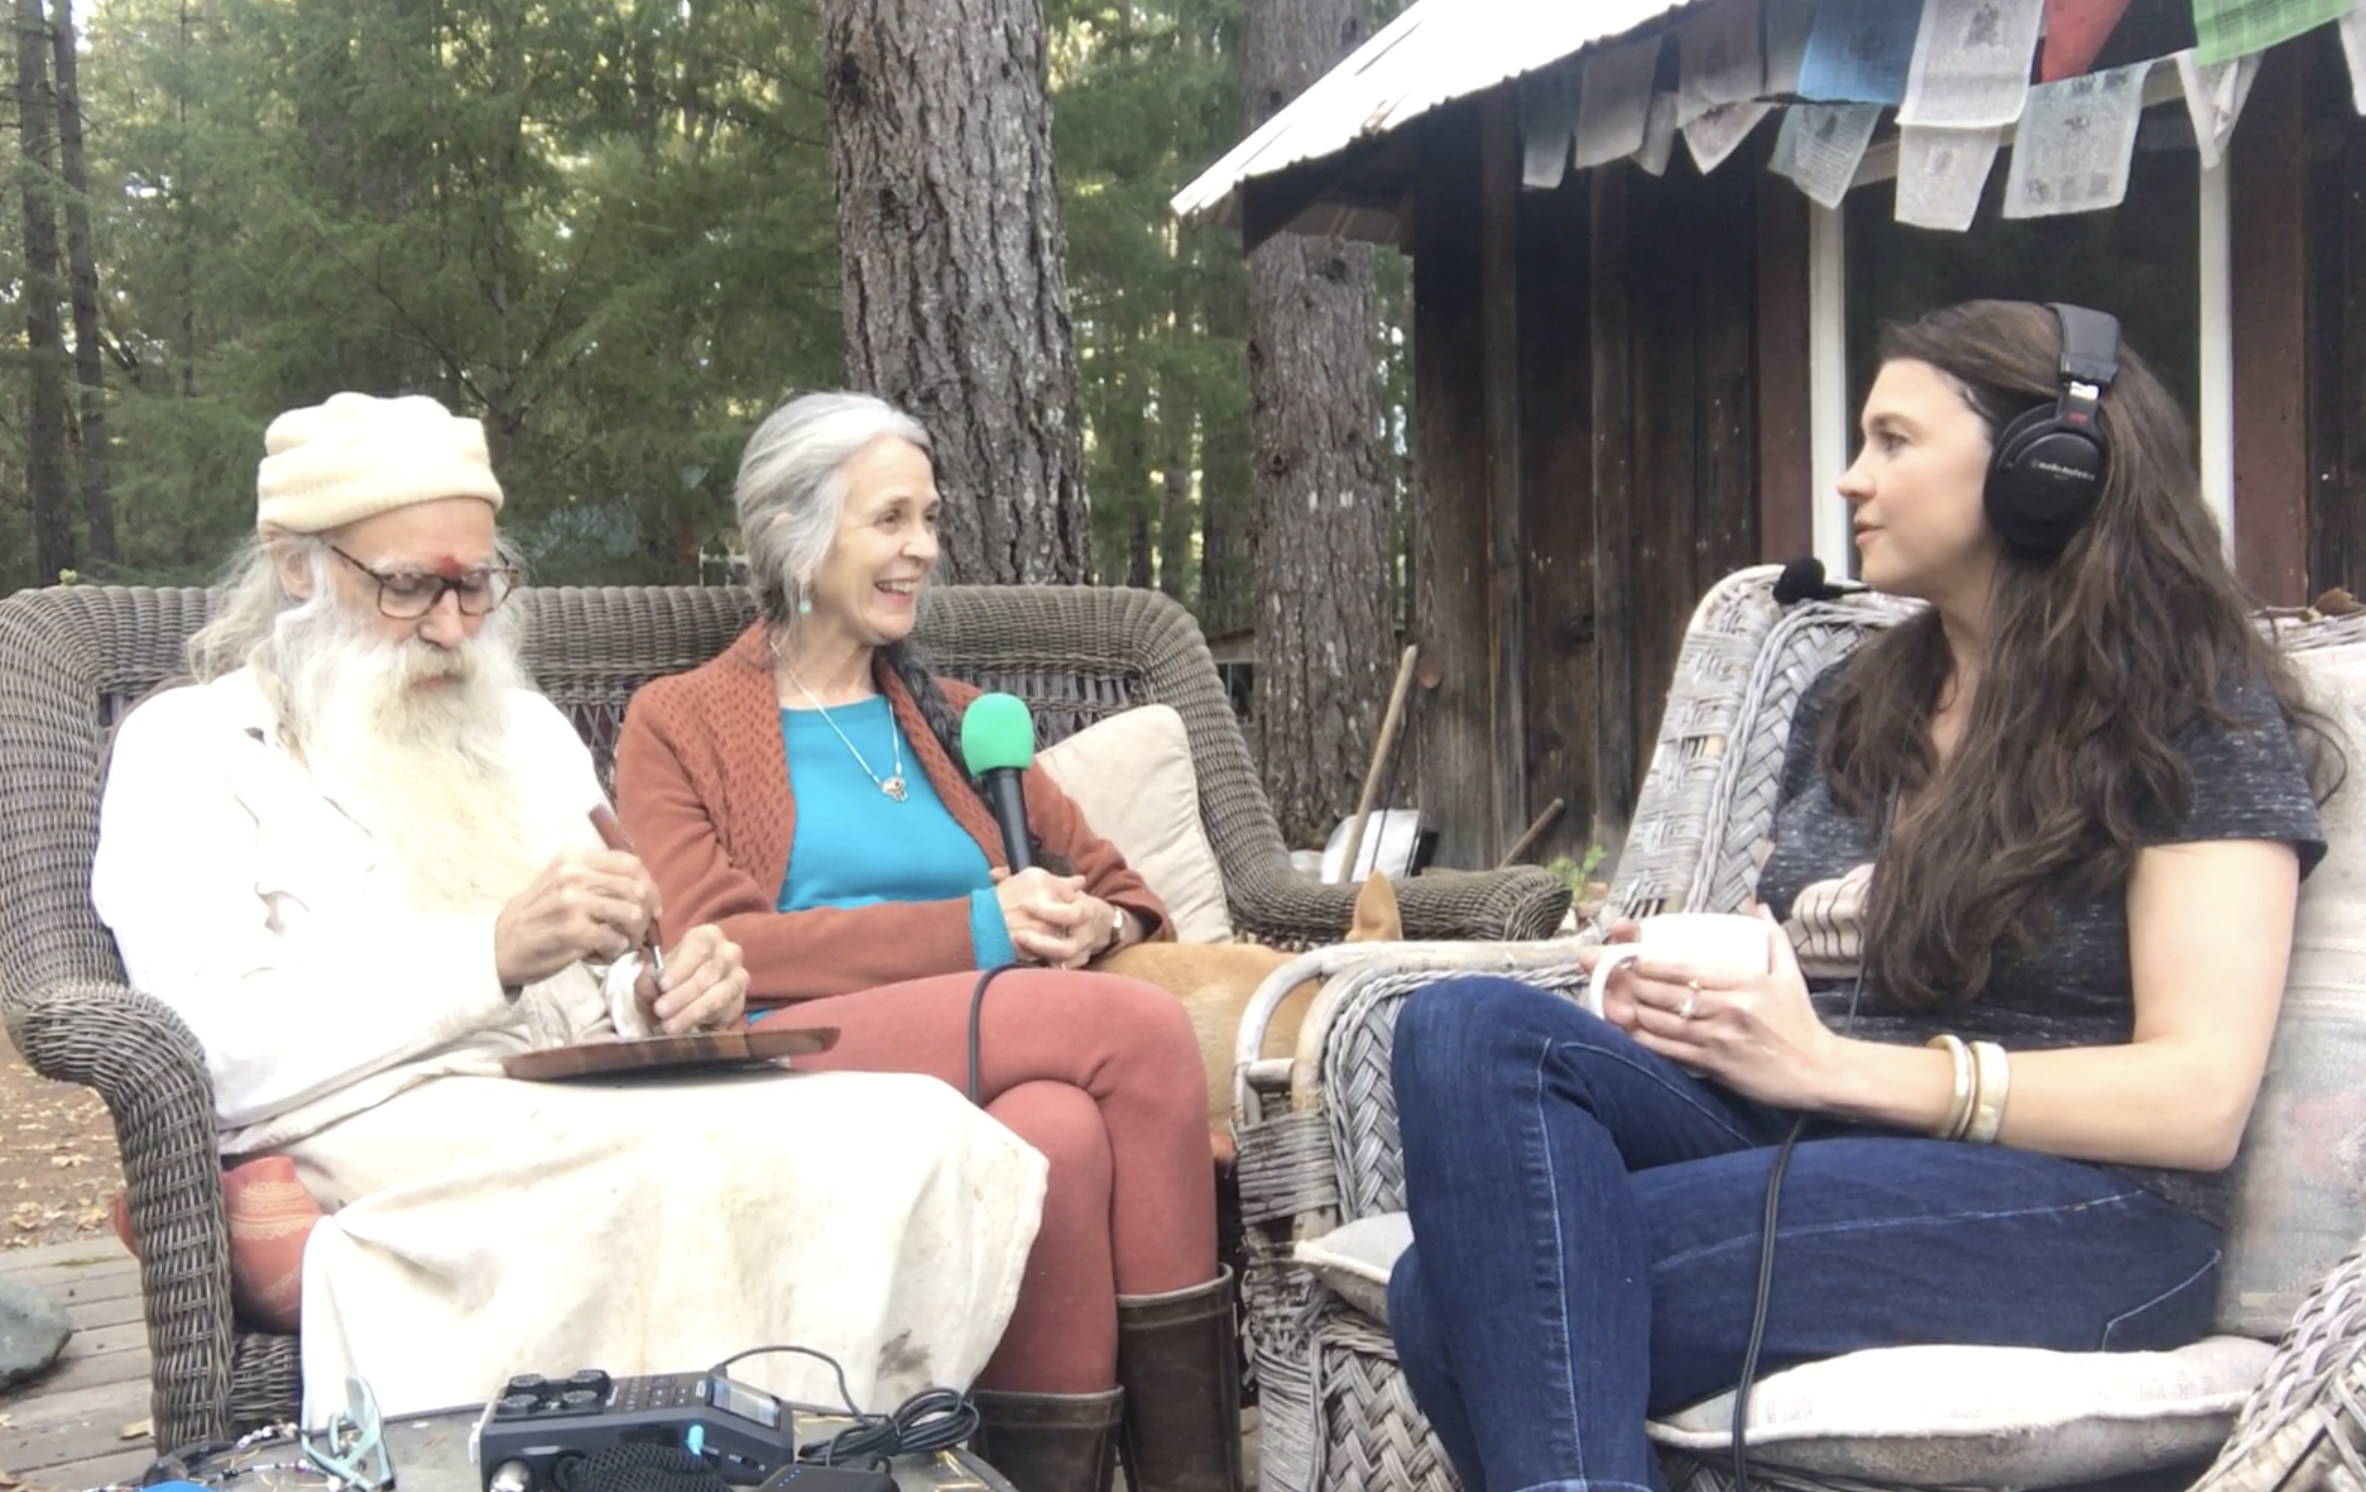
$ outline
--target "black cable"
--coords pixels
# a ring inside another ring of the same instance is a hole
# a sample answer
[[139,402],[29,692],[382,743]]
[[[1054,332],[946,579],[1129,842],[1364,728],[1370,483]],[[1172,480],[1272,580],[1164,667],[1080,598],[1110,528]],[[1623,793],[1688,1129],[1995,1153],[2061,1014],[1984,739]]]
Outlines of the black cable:
[[982,972],[974,989],[969,1011],[967,1029],[967,1078],[966,1095],[973,1106],[983,1107],[982,1092],[980,1033],[983,1001],[988,987],[995,978],[1017,965],[1003,965]]
[[[1769,1308],[1781,1187],[1791,1156],[1807,1124],[1807,1115],[1798,1116],[1779,1148],[1769,1174],[1765,1199],[1761,1253],[1752,1316],[1729,1429],[1734,1471],[1733,1492],[1750,1492],[1746,1431],[1748,1403],[1763,1342]],[[1863,990],[1869,943],[1860,925],[1858,956],[1840,1034],[1845,1036],[1852,1032]],[[1898,795],[1895,782],[1884,796],[1872,860],[1877,868],[1888,843]]]
[[792,1345],[764,1345],[737,1352],[713,1365],[707,1372],[718,1379],[729,1365],[753,1356],[780,1353],[808,1356],[828,1365],[836,1379],[844,1409],[782,1400],[787,1408],[831,1416],[844,1415],[854,1423],[823,1440],[797,1447],[792,1465],[777,1471],[760,1486],[759,1492],[774,1492],[797,1464],[835,1466],[859,1460],[871,1461],[881,1469],[895,1456],[950,1449],[964,1443],[978,1427],[978,1411],[962,1392],[941,1386],[923,1389],[886,1414],[867,1413],[854,1403],[843,1369],[836,1359],[818,1350]]

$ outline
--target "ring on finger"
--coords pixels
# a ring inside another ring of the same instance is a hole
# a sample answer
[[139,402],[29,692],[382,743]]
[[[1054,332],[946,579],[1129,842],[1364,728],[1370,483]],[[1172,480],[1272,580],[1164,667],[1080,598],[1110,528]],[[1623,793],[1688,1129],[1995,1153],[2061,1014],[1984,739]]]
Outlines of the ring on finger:
[[1687,992],[1678,1012],[1680,1018],[1686,1021],[1692,1021],[1696,1016],[1700,986],[1697,980],[1688,981]]

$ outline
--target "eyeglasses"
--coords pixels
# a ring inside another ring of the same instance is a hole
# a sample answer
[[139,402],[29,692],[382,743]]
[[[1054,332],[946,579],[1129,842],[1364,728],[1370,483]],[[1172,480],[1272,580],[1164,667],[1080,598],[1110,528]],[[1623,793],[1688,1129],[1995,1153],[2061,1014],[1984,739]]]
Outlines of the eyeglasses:
[[331,1416],[324,1430],[300,1432],[300,1443],[305,1458],[330,1478],[333,1485],[349,1492],[387,1492],[395,1486],[395,1473],[383,1439],[382,1421],[374,1397],[365,1380],[357,1375],[346,1376],[347,1407]]
[[433,611],[447,592],[455,595],[461,614],[473,617],[486,615],[501,606],[518,583],[518,570],[509,566],[484,566],[454,578],[420,571],[383,572],[369,567],[334,545],[329,545],[330,552],[378,584],[377,605],[382,614],[391,619],[416,620]]

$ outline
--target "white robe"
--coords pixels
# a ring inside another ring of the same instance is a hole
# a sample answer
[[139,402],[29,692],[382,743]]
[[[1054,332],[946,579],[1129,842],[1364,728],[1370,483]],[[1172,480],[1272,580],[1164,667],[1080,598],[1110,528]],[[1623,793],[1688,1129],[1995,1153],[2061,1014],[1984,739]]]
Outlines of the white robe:
[[[603,1033],[630,1016],[632,968],[572,969],[508,1001],[493,967],[491,917],[415,912],[371,833],[289,755],[254,680],[244,673],[158,696],[123,722],[102,807],[92,899],[116,938],[132,982],[176,1008],[206,1048],[226,1155],[285,1152],[326,1209],[305,1250],[302,1347],[308,1419],[343,1403],[345,1373],[360,1371],[388,1414],[483,1400],[510,1374],[601,1367],[620,1374],[701,1370],[729,1352],[772,1343],[810,1347],[837,1357],[864,1408],[885,1408],[927,1383],[966,1385],[983,1365],[1009,1316],[1039,1217],[1046,1166],[1039,1155],[936,1079],[907,1075],[762,1073],[573,1084],[526,1084],[499,1077],[501,1055]],[[548,847],[594,842],[585,812],[600,796],[587,751],[549,702],[522,690],[511,702],[524,820]],[[811,1361],[782,1355],[731,1371],[802,1400],[835,1402],[834,1379]]]

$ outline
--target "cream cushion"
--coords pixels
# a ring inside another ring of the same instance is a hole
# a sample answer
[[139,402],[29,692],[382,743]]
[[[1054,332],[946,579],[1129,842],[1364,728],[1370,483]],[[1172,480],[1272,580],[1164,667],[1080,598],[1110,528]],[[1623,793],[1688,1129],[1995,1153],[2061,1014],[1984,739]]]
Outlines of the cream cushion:
[[1177,939],[1187,942],[1228,942],[1232,937],[1221,874],[1201,819],[1196,778],[1183,719],[1171,705],[1149,704],[1115,714],[1038,753],[1034,760],[1077,805],[1094,832],[1107,839],[1168,907]]
[[[2255,1339],[2217,1335],[2170,1352],[2070,1353],[2007,1347],[1912,1346],[1863,1351],[1770,1374],[1752,1389],[1748,1440],[1755,1458],[1800,1471],[1912,1485],[2051,1486],[2207,1460],[2224,1440],[2242,1403],[2264,1372],[2274,1349]],[[1728,1451],[1733,1397],[1727,1393],[1649,1425],[1654,1442],[1704,1456]]]
[[2272,1338],[2285,1330],[2306,1293],[2366,1234],[2366,1026],[2366,643],[2296,651],[2290,657],[2346,756],[2347,780],[2320,808],[2327,853],[2302,886],[2284,998],[2266,1072],[2237,1158],[2217,1319],[2218,1330]]
[[1297,1242],[1293,1254],[1297,1262],[1313,1270],[1319,1280],[1345,1301],[1380,1323],[1386,1324],[1386,1286],[1396,1258],[1412,1243],[1409,1215],[1401,1211],[1379,1214],[1349,1222],[1320,1237]]
[[[2008,1347],[1915,1346],[1864,1351],[1767,1375],[1753,1388],[1748,1441],[1755,1457],[1772,1466],[1904,1485],[2047,1486],[2206,1460],[2226,1437],[2241,1404],[2267,1368],[2271,1345],[2247,1337],[2219,1336],[2169,1352],[2071,1353]],[[1385,1324],[1387,1281],[1396,1259],[1413,1240],[1408,1218],[1398,1211],[1361,1218],[1296,1246],[1293,1257],[1347,1304]],[[1712,1458],[1728,1453],[1733,1396],[1724,1394],[1651,1423],[1648,1433],[1661,1445]]]

